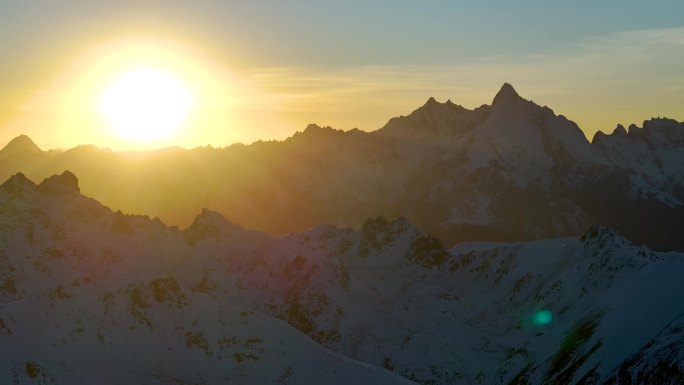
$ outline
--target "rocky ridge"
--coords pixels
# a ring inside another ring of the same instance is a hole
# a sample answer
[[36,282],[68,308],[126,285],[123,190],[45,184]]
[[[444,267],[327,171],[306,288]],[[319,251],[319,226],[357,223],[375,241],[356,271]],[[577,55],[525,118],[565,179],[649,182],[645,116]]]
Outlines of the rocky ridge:
[[378,217],[366,220],[360,230],[323,225],[281,238],[247,230],[206,209],[183,231],[148,217],[122,214],[76,192],[73,174],[66,172],[37,185],[19,173],[0,186],[0,343],[3,347],[0,374],[18,384],[45,383],[287,383],[365,383],[590,384],[637,383],[661,377],[665,368],[673,379],[682,373],[680,333],[683,254],[674,252],[659,253],[625,240],[616,230],[594,225],[576,237],[512,243],[466,242],[447,249],[439,240],[421,232],[409,220]]

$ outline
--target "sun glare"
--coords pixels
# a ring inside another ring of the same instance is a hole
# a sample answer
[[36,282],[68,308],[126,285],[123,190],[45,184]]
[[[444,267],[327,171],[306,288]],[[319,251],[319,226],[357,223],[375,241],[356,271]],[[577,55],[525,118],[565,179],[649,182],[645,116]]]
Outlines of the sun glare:
[[137,68],[123,73],[108,86],[103,93],[98,108],[99,112],[116,135],[126,140],[141,142],[157,141],[169,138],[176,134],[187,117],[193,104],[192,95],[182,81],[171,73],[162,69],[154,68]]

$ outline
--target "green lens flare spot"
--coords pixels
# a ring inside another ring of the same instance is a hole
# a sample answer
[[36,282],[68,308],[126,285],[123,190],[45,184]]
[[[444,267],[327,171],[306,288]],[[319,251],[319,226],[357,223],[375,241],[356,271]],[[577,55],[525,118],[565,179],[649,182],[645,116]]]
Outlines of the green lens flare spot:
[[535,312],[532,318],[532,322],[537,326],[543,326],[548,324],[552,322],[553,316],[551,312],[551,311],[544,309],[546,310],[542,310]]

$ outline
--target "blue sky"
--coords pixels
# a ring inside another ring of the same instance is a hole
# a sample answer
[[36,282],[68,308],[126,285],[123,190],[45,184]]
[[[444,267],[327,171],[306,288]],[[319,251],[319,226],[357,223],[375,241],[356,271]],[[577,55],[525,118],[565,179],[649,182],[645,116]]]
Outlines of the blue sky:
[[[408,113],[430,96],[460,102],[469,107],[489,102],[503,80],[512,82],[523,96],[558,109],[579,123],[589,135],[599,129],[610,130],[616,123],[639,123],[649,115],[643,108],[633,108],[631,103],[642,106],[649,100],[656,106],[651,115],[669,115],[682,121],[681,100],[671,101],[684,87],[684,44],[680,40],[684,33],[684,2],[680,1],[497,1],[306,1],[24,1],[6,0],[0,3],[0,47],[4,69],[0,74],[0,128],[10,135],[12,129],[2,125],[13,118],[32,94],[43,90],[72,59],[98,42],[122,36],[155,35],[192,44],[216,65],[234,70],[283,100],[308,100],[310,107],[285,105],[276,113],[287,118],[272,120],[262,132],[255,128],[255,136],[235,136],[236,140],[285,137],[309,122],[349,128],[375,129],[393,115]],[[339,99],[336,112],[317,107],[314,97],[331,97],[368,101],[366,108]],[[259,121],[244,118],[257,109],[251,101],[248,108],[243,106],[243,124],[259,126]],[[594,104],[605,101],[605,113],[599,118]],[[381,105],[370,100],[384,97]],[[363,88],[363,95],[351,92]],[[267,77],[271,84],[260,84]]]
[[5,0],[0,5],[0,46],[6,57],[17,48],[27,54],[39,54],[54,47],[77,45],[84,35],[116,33],[126,28],[174,31],[178,35],[191,35],[209,45],[223,45],[225,54],[238,51],[241,60],[253,65],[272,65],[337,66],[402,63],[441,63],[447,60],[462,60],[477,56],[536,53],[559,49],[576,44],[587,38],[619,32],[683,26],[684,2],[674,1],[643,2],[631,0],[558,2],[554,1],[422,1],[380,0],[367,2],[351,1],[146,1],[27,1]]

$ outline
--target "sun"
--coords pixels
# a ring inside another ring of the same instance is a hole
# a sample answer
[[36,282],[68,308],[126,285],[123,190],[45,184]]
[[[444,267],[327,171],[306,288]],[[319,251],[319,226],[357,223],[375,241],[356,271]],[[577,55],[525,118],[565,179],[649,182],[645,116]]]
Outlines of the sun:
[[109,84],[102,94],[98,108],[98,112],[103,116],[106,122],[116,135],[126,140],[138,142],[147,142],[158,141],[170,138],[176,134],[187,118],[193,103],[192,94],[180,79],[170,72],[159,68],[135,68],[121,74]]

